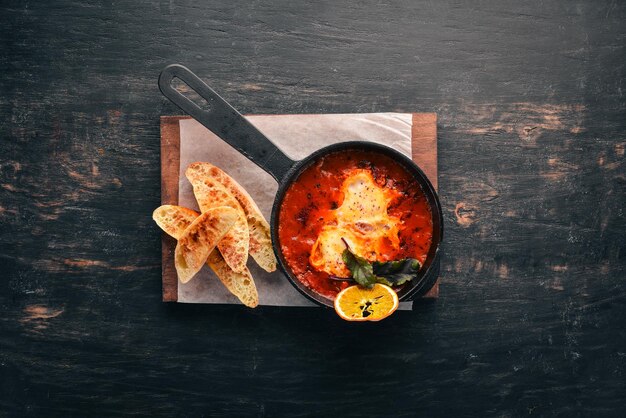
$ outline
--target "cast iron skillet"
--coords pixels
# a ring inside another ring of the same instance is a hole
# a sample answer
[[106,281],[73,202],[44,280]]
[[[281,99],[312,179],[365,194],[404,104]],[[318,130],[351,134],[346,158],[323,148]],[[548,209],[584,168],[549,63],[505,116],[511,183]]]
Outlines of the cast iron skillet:
[[[166,66],[159,76],[159,87],[162,93],[175,104],[276,179],[280,185],[273,205],[271,219],[271,233],[273,248],[281,268],[297,290],[316,303],[331,307],[334,301],[313,291],[301,283],[290,270],[281,251],[278,238],[278,223],[280,206],[287,190],[303,170],[322,157],[330,153],[346,150],[363,150],[387,155],[403,166],[418,181],[429,203],[433,217],[433,232],[432,243],[425,262],[416,278],[406,284],[398,293],[400,300],[410,300],[426,293],[435,283],[438,273],[438,261],[439,247],[443,237],[443,221],[439,199],[432,185],[420,168],[410,159],[396,150],[374,143],[361,141],[341,142],[325,147],[296,162],[287,156],[222,98],[187,68],[177,64]],[[180,79],[208,103],[203,109],[173,87],[172,82],[174,78]]]

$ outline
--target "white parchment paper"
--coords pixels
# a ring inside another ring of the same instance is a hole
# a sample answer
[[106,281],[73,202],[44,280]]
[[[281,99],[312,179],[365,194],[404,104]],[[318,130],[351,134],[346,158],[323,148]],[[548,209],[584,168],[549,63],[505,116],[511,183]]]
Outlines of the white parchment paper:
[[[338,142],[357,140],[376,142],[390,146],[410,157],[412,115],[401,113],[372,113],[368,114],[279,115],[263,115],[246,117],[253,124],[292,159],[298,160],[323,147]],[[268,221],[278,184],[273,178],[196,121],[192,119],[180,120],[180,158],[179,205],[198,210],[191,186],[184,174],[188,164],[199,161],[209,162],[224,170],[244,187],[256,202]],[[260,305],[285,306],[317,306],[300,294],[280,271],[268,273],[258,267],[250,256],[248,264],[258,289]],[[212,303],[223,304],[240,303],[237,298],[230,294],[206,265],[192,280],[185,284],[178,282],[178,303]],[[400,309],[411,309],[412,302],[400,303]]]

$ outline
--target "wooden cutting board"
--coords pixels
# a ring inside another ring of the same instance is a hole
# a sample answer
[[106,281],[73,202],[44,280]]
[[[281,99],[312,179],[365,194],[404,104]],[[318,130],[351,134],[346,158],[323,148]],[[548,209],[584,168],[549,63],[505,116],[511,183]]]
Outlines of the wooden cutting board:
[[[180,146],[180,133],[179,120],[191,118],[187,116],[162,116],[160,120],[161,134],[161,203],[177,205],[179,192]],[[437,118],[435,113],[414,113],[412,119],[412,159],[422,169],[436,189],[438,189],[437,174]],[[162,297],[164,302],[176,302],[178,298],[178,281],[173,258],[176,241],[164,233],[162,240],[162,275],[163,293]],[[439,281],[437,281],[431,290],[423,298],[437,298],[439,290]]]

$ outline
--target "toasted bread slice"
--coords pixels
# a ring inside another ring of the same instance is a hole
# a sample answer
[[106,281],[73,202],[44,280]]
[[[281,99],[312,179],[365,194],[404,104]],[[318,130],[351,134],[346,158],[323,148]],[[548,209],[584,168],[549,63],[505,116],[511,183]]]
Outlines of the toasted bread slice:
[[259,302],[258,293],[253,279],[250,272],[246,267],[243,273],[234,272],[228,265],[219,251],[213,251],[207,259],[207,263],[227,289],[241,301],[245,305],[251,308],[256,307]]
[[233,271],[240,273],[245,270],[248,257],[249,243],[249,233],[248,226],[245,214],[241,206],[237,201],[224,187],[219,184],[212,184],[200,178],[188,176],[193,188],[194,194],[202,213],[216,206],[227,206],[237,210],[238,218],[233,226],[218,244],[218,248],[222,254],[227,264],[231,267]]
[[172,205],[162,205],[153,212],[153,219],[161,229],[169,235],[178,240],[182,236],[184,231],[200,214],[193,210],[184,207]]
[[188,178],[190,177],[202,179],[211,184],[219,183],[227,189],[236,199],[240,204],[246,214],[249,230],[250,239],[249,250],[250,254],[261,268],[269,272],[275,271],[277,263],[272,247],[270,228],[269,224],[252,198],[240,184],[221,169],[209,163],[202,162],[198,162],[190,165],[187,170],[186,174]]
[[209,210],[205,212],[197,218],[187,227],[179,238],[175,251],[175,265],[179,279],[183,283],[188,282],[201,268],[206,262],[209,255],[224,236],[231,229],[238,217],[237,211],[229,207],[221,206]]
[[[241,273],[237,273],[232,270],[224,260],[218,250],[213,250],[207,259],[207,263],[227,289],[243,303],[247,306],[253,308],[258,305],[258,293],[253,279],[248,269]],[[163,205],[155,210],[153,214],[153,218],[160,227],[173,238],[178,239],[182,236],[185,230],[200,214],[192,210],[183,207],[171,205]]]

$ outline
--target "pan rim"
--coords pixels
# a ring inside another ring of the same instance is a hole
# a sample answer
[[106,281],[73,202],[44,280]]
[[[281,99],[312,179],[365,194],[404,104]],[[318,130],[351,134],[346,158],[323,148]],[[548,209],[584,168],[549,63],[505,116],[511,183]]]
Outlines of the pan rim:
[[290,185],[295,182],[303,171],[322,157],[333,153],[353,149],[377,152],[390,157],[397,163],[401,164],[419,183],[428,201],[433,219],[433,240],[429,249],[425,265],[418,274],[418,280],[414,281],[411,286],[402,288],[398,294],[400,301],[410,300],[417,295],[426,293],[434,284],[436,280],[427,281],[440,255],[440,249],[444,234],[444,227],[441,206],[437,192],[428,178],[419,166],[406,155],[393,148],[375,142],[350,140],[333,144],[317,150],[293,165],[281,180],[273,203],[270,221],[271,236],[273,249],[280,268],[291,284],[303,295],[309,300],[321,306],[333,307],[333,300],[309,288],[292,273],[282,253],[278,235],[280,206]]

